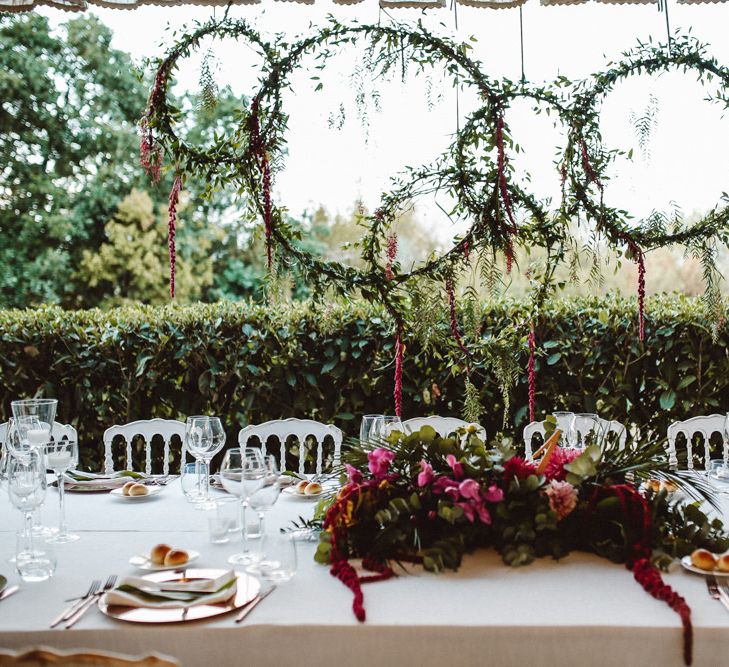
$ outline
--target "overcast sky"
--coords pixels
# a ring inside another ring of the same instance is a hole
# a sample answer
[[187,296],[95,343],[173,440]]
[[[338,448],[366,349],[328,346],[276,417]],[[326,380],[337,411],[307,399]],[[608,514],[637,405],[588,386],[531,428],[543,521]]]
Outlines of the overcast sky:
[[[276,182],[276,198],[294,213],[322,204],[333,211],[346,211],[359,196],[372,210],[391,176],[407,165],[416,166],[430,161],[449,144],[456,126],[455,94],[449,82],[432,79],[429,94],[423,77],[381,85],[381,111],[371,110],[369,132],[364,131],[356,110],[350,75],[361,53],[354,50],[328,62],[323,91],[315,93],[307,73],[294,78],[294,91],[284,99],[290,116],[288,167]],[[608,202],[642,217],[654,209],[667,210],[673,201],[688,213],[715,205],[722,191],[729,190],[729,131],[719,108],[702,101],[706,94],[693,75],[671,74],[656,78],[641,78],[620,85],[604,105],[603,122],[604,141],[611,147],[636,150],[633,162],[617,163],[607,194]],[[543,7],[532,0],[524,7],[525,71],[530,82],[550,81],[560,73],[574,80],[604,67],[607,61],[641,40],[666,41],[665,17],[654,6],[598,5]],[[520,77],[519,10],[458,8],[459,30],[455,30],[452,10],[428,10],[423,21],[434,30],[463,40],[476,37],[472,56],[481,61],[490,77]],[[178,29],[194,20],[203,21],[213,15],[213,8],[145,7],[130,11],[92,9],[114,32],[114,46],[132,53],[136,60],[161,54],[173,40],[168,28]],[[308,32],[310,23],[321,24],[330,12],[343,22],[353,18],[362,22],[388,21],[372,0],[349,7],[319,0],[313,5],[279,2],[231,8],[230,15],[251,21],[262,33],[285,32],[289,38]],[[516,141],[527,151],[515,161],[520,174],[531,173],[533,191],[540,196],[557,196],[559,182],[552,162],[563,137],[545,116],[535,117],[527,106],[518,105],[508,115]],[[711,44],[710,50],[722,63],[729,63],[729,3],[681,6],[670,1],[671,24]],[[215,41],[211,46],[220,64],[217,77],[220,84],[230,84],[236,92],[251,94],[258,74],[254,51],[239,43]],[[630,114],[642,115],[654,96],[658,100],[656,122],[645,157],[639,149]],[[419,218],[429,226],[438,226],[442,240],[455,231],[430,200],[418,207]],[[179,85],[195,90],[198,84],[200,60],[198,55],[181,66]],[[331,129],[329,119],[344,103],[347,117],[342,130]],[[418,20],[420,11],[390,10],[389,15],[402,22]],[[462,116],[475,105],[468,90],[460,97]],[[70,15],[50,9],[42,11],[57,24]]]

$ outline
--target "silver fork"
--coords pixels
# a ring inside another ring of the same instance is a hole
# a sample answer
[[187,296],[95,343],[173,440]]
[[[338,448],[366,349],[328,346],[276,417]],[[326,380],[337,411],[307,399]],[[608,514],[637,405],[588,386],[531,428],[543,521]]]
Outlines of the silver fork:
[[84,601],[80,607],[73,615],[68,618],[64,628],[69,629],[75,625],[95,603],[97,603],[103,593],[107,592],[116,586],[117,576],[115,575],[110,575],[104,585],[103,589],[98,591],[90,598]]
[[[714,583],[718,595],[718,599],[729,612],[729,586],[724,581],[719,585],[716,578],[713,574],[710,578],[714,579]],[[707,579],[707,586],[709,586],[709,583]]]
[[50,625],[50,628],[53,628],[68,618],[78,610],[83,603],[94,595],[99,589],[101,585],[101,580],[93,580],[86,594],[80,598],[79,598],[71,605],[65,609],[56,617],[54,619]]

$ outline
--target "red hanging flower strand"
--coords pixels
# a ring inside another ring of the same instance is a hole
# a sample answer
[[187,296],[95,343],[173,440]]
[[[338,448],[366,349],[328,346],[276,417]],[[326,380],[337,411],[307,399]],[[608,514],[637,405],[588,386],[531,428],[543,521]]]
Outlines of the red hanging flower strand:
[[181,176],[178,174],[175,178],[169,197],[168,220],[168,243],[169,259],[170,281],[170,294],[171,298],[175,298],[175,273],[176,255],[175,236],[176,232],[177,210],[182,183]]
[[601,495],[614,495],[619,499],[624,516],[632,523],[632,527],[639,535],[631,549],[626,562],[626,567],[633,572],[635,580],[653,597],[664,602],[679,615],[683,628],[683,658],[686,665],[692,665],[693,633],[690,608],[683,597],[679,595],[663,581],[661,573],[651,562],[651,542],[652,528],[651,511],[646,498],[630,485],[616,485],[603,488],[596,492],[593,502]]
[[642,343],[645,338],[645,297],[646,299],[645,284],[646,269],[645,262],[645,254],[635,241],[626,233],[622,233],[618,235],[627,245],[633,260],[638,265],[638,305],[639,327],[639,339]]
[[[463,341],[457,318],[455,293],[454,288],[453,281],[449,278],[446,282],[446,288],[449,302],[450,320],[450,326],[452,334],[459,348],[466,356],[468,361],[470,354]],[[470,364],[467,360],[467,372],[470,376]]]
[[389,282],[395,277],[392,270],[397,253],[398,247],[398,240],[397,235],[393,232],[387,237],[387,252],[386,277]]
[[399,328],[398,330],[395,343],[395,366],[394,389],[395,412],[398,417],[402,417],[402,387],[403,346],[401,339],[401,331]]
[[517,233],[517,226],[513,215],[506,177],[505,160],[505,154],[503,133],[504,125],[503,113],[500,112],[497,119],[496,130],[497,156],[498,181],[499,189],[510,226],[507,230],[505,251],[506,259],[506,270],[508,275],[511,271],[513,262],[513,242],[511,236]]
[[590,181],[596,184],[602,195],[604,191],[604,187],[597,173],[593,168],[590,162],[586,142],[580,137],[579,142],[583,169]]
[[468,239],[465,239],[462,245],[462,249],[464,256],[467,261],[469,260],[470,252],[470,245]]
[[152,130],[149,126],[146,117],[140,122],[140,163],[153,184],[158,183],[160,179],[162,162],[162,152],[160,147],[155,145],[154,136]]
[[529,358],[528,363],[528,381],[529,403],[529,418],[530,422],[535,422],[535,333],[533,325],[528,335]]

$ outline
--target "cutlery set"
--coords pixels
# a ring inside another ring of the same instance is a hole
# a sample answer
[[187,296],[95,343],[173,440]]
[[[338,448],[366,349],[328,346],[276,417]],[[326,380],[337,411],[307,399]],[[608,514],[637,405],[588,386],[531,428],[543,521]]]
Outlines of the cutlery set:
[[711,574],[705,577],[705,579],[708,592],[712,598],[722,603],[722,604],[729,612],[729,583],[724,582],[720,583],[715,575]]
[[117,579],[117,575],[110,575],[102,588],[101,584],[101,580],[93,580],[86,594],[77,600],[62,612],[51,622],[50,627],[53,628],[60,624],[65,622],[65,628],[69,629],[75,625],[85,614],[100,598],[104,593],[113,589],[116,584]]

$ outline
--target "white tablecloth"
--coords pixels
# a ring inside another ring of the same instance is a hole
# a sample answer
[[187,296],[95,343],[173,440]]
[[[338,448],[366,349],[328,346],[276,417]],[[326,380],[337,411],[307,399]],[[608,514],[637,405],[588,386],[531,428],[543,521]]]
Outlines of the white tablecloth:
[[[505,567],[494,552],[480,552],[466,558],[460,572],[433,576],[415,568],[409,576],[363,586],[368,622],[359,625],[351,611],[352,593],[313,560],[315,543],[299,543],[299,571],[293,580],[281,586],[238,626],[229,615],[218,620],[166,626],[139,626],[110,620],[94,609],[71,630],[48,629],[49,621],[63,608],[63,600],[85,592],[92,578],[139,573],[126,562],[132,554],[144,552],[160,541],[201,552],[200,567],[226,567],[226,559],[239,545],[213,545],[208,542],[205,513],[194,510],[183,498],[177,481],[155,498],[137,503],[120,501],[108,495],[67,494],[69,526],[83,535],[80,541],[57,547],[58,567],[54,579],[36,584],[23,583],[21,592],[0,603],[0,648],[49,645],[61,648],[101,648],[132,654],[156,651],[177,657],[184,666],[245,664],[256,666],[294,664],[298,667],[338,665],[502,665],[681,666],[682,634],[678,615],[643,591],[625,568],[587,554],[574,554],[559,562],[543,560],[518,570]],[[691,605],[695,630],[695,665],[715,666],[729,664],[729,612],[708,596],[702,578],[677,570],[665,578]],[[18,579],[7,559],[13,555],[20,516],[9,504],[5,486],[0,491],[0,572],[14,582]],[[277,530],[300,515],[310,516],[313,505],[282,496],[270,514],[269,530]],[[50,526],[56,519],[56,491],[50,491],[42,514]]]

